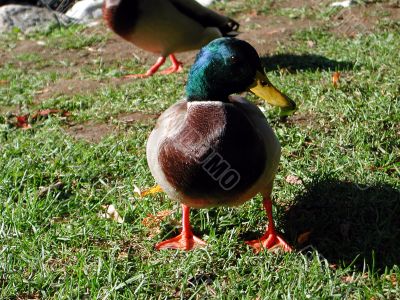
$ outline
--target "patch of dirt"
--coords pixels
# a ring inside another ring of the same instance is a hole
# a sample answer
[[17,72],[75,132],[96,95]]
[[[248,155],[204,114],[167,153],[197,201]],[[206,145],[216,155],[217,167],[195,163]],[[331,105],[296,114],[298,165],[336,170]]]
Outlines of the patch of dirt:
[[322,5],[328,5],[333,2],[330,0],[323,0],[325,1],[317,0],[276,0],[272,1],[271,6],[273,8],[296,8],[309,7],[307,8],[316,7]]
[[49,86],[42,90],[37,92],[36,100],[42,101],[42,100],[63,95],[72,95],[86,93],[97,89],[101,85],[98,81],[90,80],[66,79],[62,79]]
[[115,127],[109,124],[105,123],[97,123],[90,121],[83,124],[75,125],[67,129],[68,134],[76,139],[84,140],[91,143],[98,143],[105,137],[110,135],[116,131]]
[[353,37],[360,33],[363,34],[374,31],[377,25],[384,20],[400,20],[400,8],[386,3],[374,3],[376,4],[359,5],[353,6],[347,9],[343,9],[335,16],[331,22],[331,27],[330,31],[341,36]]
[[311,20],[301,19],[291,19],[279,16],[269,16],[267,17],[254,15],[256,16],[247,16],[245,19],[241,20],[241,30],[242,32],[239,36],[239,38],[245,40],[254,46],[260,55],[261,56],[273,52],[277,47],[279,43],[290,43],[291,36],[294,32],[311,27],[312,25]]
[[157,120],[160,115],[161,114],[145,114],[141,112],[133,112],[131,113],[125,113],[119,114],[116,118],[119,122],[127,124],[130,124],[147,120]]
[[5,115],[16,114],[20,113],[21,109],[15,106],[5,106],[1,105],[0,108],[0,115]]
[[40,102],[47,99],[59,96],[64,95],[70,96],[80,94],[91,93],[100,89],[104,87],[113,87],[128,83],[129,83],[129,79],[124,78],[112,78],[108,80],[103,80],[99,81],[95,80],[64,79],[60,79],[54,83],[41,90],[36,92],[38,94],[35,98],[35,102]]
[[[121,131],[117,124],[112,123],[109,121],[104,123],[100,123],[92,121],[87,122],[82,124],[73,125],[66,129],[67,133],[74,138],[80,140],[84,140],[90,143],[98,143],[104,138],[113,134],[117,134]],[[130,113],[123,113],[112,117],[110,120],[117,120],[117,122],[126,125],[130,125],[135,123],[142,122],[149,120],[156,120],[160,114],[146,114],[142,112],[132,112]]]
[[316,117],[313,113],[307,112],[309,113],[297,113],[287,119],[287,123],[291,124],[295,124],[296,126],[305,127],[311,127],[317,125],[313,122],[316,118]]

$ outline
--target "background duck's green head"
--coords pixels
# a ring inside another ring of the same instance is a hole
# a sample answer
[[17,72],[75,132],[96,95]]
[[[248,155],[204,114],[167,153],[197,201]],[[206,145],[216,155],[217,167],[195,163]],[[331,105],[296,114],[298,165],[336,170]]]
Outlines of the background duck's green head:
[[255,49],[248,42],[233,38],[220,38],[214,40],[200,50],[192,67],[189,73],[186,90],[188,101],[228,101],[228,96],[234,93],[238,93],[249,90],[264,99],[271,104],[286,108],[291,110],[295,109],[295,103],[280,92],[272,85],[264,74],[259,57]]

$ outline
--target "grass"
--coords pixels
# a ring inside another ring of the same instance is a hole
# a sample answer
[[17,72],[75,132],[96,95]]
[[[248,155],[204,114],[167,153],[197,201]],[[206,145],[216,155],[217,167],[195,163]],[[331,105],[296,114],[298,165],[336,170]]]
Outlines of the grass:
[[[58,60],[32,53],[27,54],[13,53],[19,43],[30,41],[46,41],[47,49],[77,51],[108,40],[109,33],[95,33],[96,37],[87,36],[80,26],[27,36],[15,32],[2,38],[2,48],[12,59],[2,62],[0,73],[0,299],[140,299],[144,298],[221,299],[398,299],[400,292],[400,222],[399,140],[400,109],[398,76],[400,64],[397,47],[400,43],[398,22],[385,20],[374,32],[350,38],[334,35],[326,25],[295,33],[263,61],[272,81],[299,103],[299,112],[285,123],[280,122],[277,110],[267,109],[266,116],[275,129],[283,148],[280,168],[276,178],[274,192],[277,227],[297,251],[286,254],[263,253],[256,255],[242,243],[244,239],[259,236],[267,224],[258,197],[236,209],[225,208],[192,211],[193,228],[209,243],[206,248],[186,253],[173,251],[154,251],[153,244],[178,232],[180,217],[179,206],[162,194],[140,199],[134,192],[134,184],[145,188],[154,184],[145,159],[145,142],[156,120],[131,123],[120,122],[117,115],[128,112],[160,113],[182,96],[187,72],[171,76],[158,76],[117,86],[107,85],[89,92],[56,96],[37,101],[37,93],[62,79],[105,80],[121,75],[120,66],[127,63],[134,72],[144,71],[144,67],[136,61],[128,60],[105,63],[94,60],[75,72],[65,72]],[[95,144],[72,138],[66,130],[70,122],[81,123],[90,120],[104,122],[111,119],[118,130]],[[8,124],[8,111],[32,112],[47,108],[63,109],[73,113],[69,120],[55,115],[34,124],[31,130],[20,130]],[[105,205],[113,204],[126,221],[121,224],[100,217]],[[145,218],[161,211],[171,213],[161,223],[146,224]],[[341,71],[340,85],[337,89],[330,83],[333,71]],[[299,177],[304,184],[297,185],[285,182],[288,175]],[[61,181],[61,188],[42,190]],[[298,238],[305,233],[310,233],[303,244]],[[65,57],[67,63],[73,62],[73,57]],[[311,40],[317,47],[309,48]],[[259,103],[255,96],[247,96]]]

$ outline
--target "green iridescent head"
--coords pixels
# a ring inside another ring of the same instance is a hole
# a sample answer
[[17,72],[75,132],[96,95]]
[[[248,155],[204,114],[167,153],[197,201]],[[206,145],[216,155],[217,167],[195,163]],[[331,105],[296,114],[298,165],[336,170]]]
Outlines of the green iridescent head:
[[287,110],[294,110],[296,106],[294,102],[281,93],[273,86],[265,75],[262,68],[260,59],[255,49],[247,42],[234,38],[219,38],[214,40],[200,50],[192,67],[189,73],[186,89],[187,97],[188,101],[228,101],[228,96],[235,93],[240,93],[247,90],[251,91],[271,104],[285,108]]

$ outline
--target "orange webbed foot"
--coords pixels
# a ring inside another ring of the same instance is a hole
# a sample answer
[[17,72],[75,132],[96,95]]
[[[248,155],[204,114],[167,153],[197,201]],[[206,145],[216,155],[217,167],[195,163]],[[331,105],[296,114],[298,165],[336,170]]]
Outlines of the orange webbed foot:
[[188,251],[196,248],[203,247],[207,244],[205,242],[196,236],[192,234],[192,236],[181,233],[179,235],[175,237],[161,242],[154,246],[157,250],[166,249],[175,249]]
[[192,229],[190,225],[190,208],[182,203],[182,229],[181,233],[177,236],[173,238],[166,240],[155,245],[155,249],[159,250],[164,249],[175,249],[188,251],[196,248],[203,247],[207,244],[205,242],[193,234]]
[[182,62],[178,61],[174,55],[172,53],[169,57],[171,61],[172,65],[172,66],[160,72],[161,74],[166,75],[171,74],[177,72],[182,72],[183,70],[183,66]]
[[174,65],[158,73],[165,75],[172,74],[172,73],[181,72],[183,71],[183,67],[182,63],[179,62],[179,65]]
[[255,240],[247,241],[246,242],[249,246],[253,248],[254,253],[259,253],[262,249],[273,250],[281,248],[284,252],[291,252],[292,248],[285,242],[283,238],[279,236],[276,232],[272,212],[272,202],[269,195],[264,197],[263,205],[266,211],[267,216],[269,221],[269,225],[265,234],[260,238]]
[[253,248],[254,253],[256,253],[256,254],[260,252],[264,249],[271,250],[279,249],[279,248],[286,252],[291,252],[292,248],[285,242],[283,238],[275,233],[267,233],[259,239],[248,241],[246,241],[246,244]]

